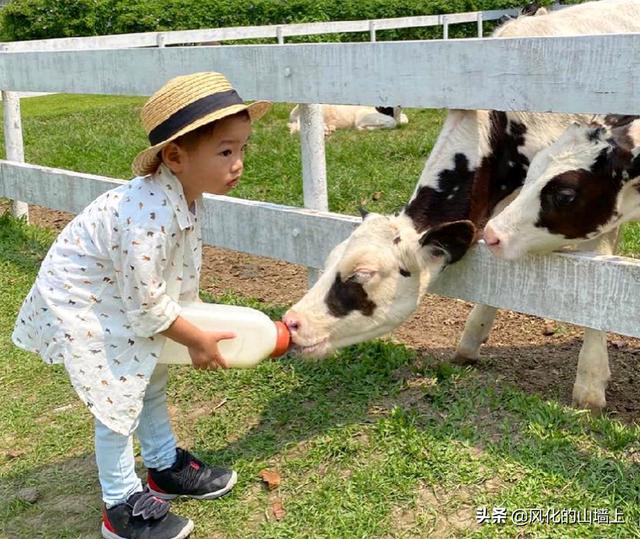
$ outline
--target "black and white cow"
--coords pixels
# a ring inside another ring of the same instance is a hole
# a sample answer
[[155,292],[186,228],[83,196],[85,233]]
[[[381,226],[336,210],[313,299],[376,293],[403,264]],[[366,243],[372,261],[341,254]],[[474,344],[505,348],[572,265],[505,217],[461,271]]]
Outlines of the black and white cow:
[[[577,245],[583,250],[588,250],[614,241],[618,227],[625,222],[640,219],[640,120],[627,116],[605,118],[605,124],[571,125],[556,142],[536,155],[531,164],[524,186],[516,198],[499,214],[488,222],[484,232],[485,242],[496,256],[509,259],[516,259],[529,252],[544,252]],[[607,346],[604,335],[593,332],[594,348],[583,347],[579,358],[577,379],[574,388],[574,398],[578,398],[582,389],[586,387],[593,402],[604,401],[604,392],[610,373],[607,357],[599,349]],[[598,338],[603,342],[598,348]]]
[[[460,259],[474,240],[474,227],[482,228],[492,214],[500,210],[522,185],[533,156],[557,140],[569,124],[586,118],[575,115],[545,114],[513,112],[451,110],[448,115],[411,198],[398,215],[369,215],[352,235],[333,250],[327,261],[324,273],[313,288],[284,315],[283,319],[292,332],[293,341],[303,355],[323,356],[338,348],[388,333],[406,319],[417,307],[431,282],[447,265]],[[640,31],[640,2],[633,0],[604,0],[579,5],[533,17],[522,17],[507,23],[495,32],[497,37],[591,34],[613,32]],[[493,307],[476,306],[470,315],[457,350],[457,357],[463,361],[477,360],[482,343],[489,334],[496,311]],[[608,375],[603,381],[579,376],[574,387],[574,399],[578,405],[597,409],[605,406],[604,391]],[[582,356],[596,354],[608,366],[605,335],[586,328]]]
[[530,252],[548,252],[569,246],[591,242],[615,230],[623,223],[640,219],[640,118],[636,116],[606,116],[603,123],[575,124],[568,127],[559,140],[536,155],[531,164],[523,187],[516,198],[498,215],[489,221],[484,232],[485,241],[494,254],[504,259],[516,259]]

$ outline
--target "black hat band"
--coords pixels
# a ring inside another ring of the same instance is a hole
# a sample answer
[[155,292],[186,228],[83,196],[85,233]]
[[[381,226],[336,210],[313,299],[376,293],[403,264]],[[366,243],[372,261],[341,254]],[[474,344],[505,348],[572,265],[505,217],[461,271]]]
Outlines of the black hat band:
[[206,96],[187,105],[174,113],[168,118],[151,130],[148,136],[149,142],[153,146],[166,140],[195,121],[203,117],[216,111],[233,105],[244,104],[243,101],[235,90],[232,89],[227,91],[221,92]]

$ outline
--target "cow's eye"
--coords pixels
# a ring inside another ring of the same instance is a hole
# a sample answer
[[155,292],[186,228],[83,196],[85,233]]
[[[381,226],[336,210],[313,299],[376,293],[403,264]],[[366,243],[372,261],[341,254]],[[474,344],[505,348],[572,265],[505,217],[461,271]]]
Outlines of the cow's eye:
[[353,273],[349,280],[362,284],[369,282],[372,279],[376,272],[374,270],[370,270],[358,270]]
[[553,192],[552,197],[552,201],[554,205],[559,208],[567,207],[573,203],[576,199],[577,195],[577,191],[573,188],[569,187],[565,187],[557,190]]

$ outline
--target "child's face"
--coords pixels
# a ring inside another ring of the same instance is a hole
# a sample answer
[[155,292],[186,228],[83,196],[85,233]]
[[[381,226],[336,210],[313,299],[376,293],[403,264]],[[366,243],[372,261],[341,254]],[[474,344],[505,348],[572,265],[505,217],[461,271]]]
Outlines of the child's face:
[[251,132],[251,123],[249,119],[242,117],[229,117],[218,121],[211,136],[202,139],[195,148],[188,150],[180,148],[181,156],[179,170],[174,171],[183,185],[187,198],[194,198],[205,192],[222,195],[227,193],[238,184],[243,169],[244,151]]

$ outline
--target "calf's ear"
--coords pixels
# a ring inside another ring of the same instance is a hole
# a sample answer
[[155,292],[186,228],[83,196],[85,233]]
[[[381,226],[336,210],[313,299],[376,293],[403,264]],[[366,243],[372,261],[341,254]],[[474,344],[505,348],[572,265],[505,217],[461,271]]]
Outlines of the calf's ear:
[[422,247],[430,249],[432,257],[433,256],[446,258],[446,263],[450,264],[459,261],[475,240],[476,229],[473,223],[467,220],[461,220],[437,225],[429,229],[420,237],[419,242]]

